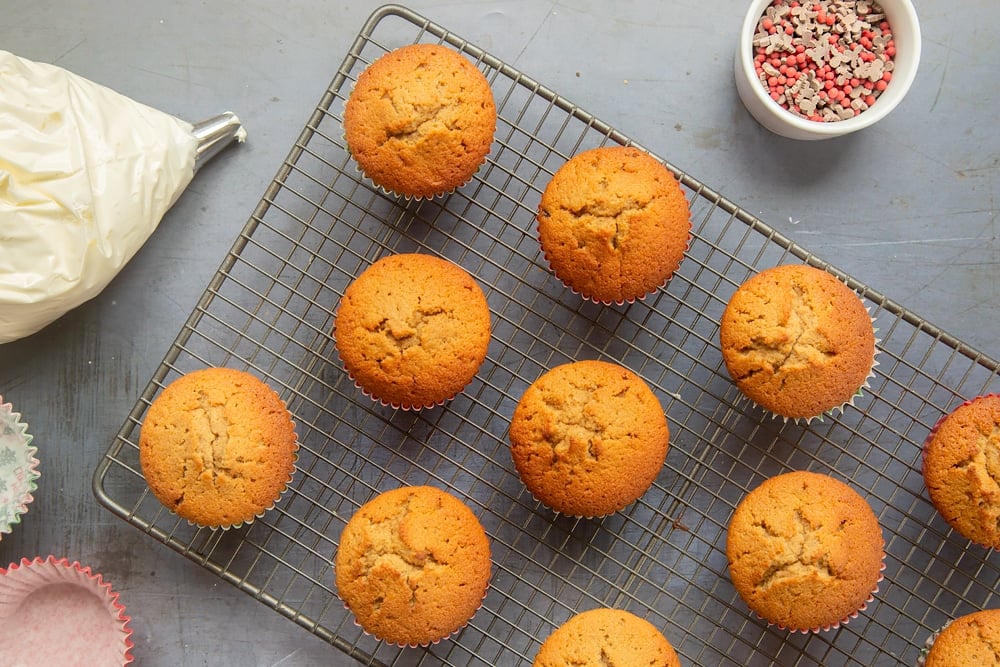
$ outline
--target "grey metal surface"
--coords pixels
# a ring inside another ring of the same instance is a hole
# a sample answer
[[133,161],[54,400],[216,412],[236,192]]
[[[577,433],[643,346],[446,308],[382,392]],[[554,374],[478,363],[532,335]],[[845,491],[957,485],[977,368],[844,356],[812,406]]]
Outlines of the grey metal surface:
[[[145,7],[133,16],[108,4],[95,17],[71,6],[38,5],[16,11],[2,29],[6,47],[26,57],[52,60],[178,115],[196,119],[229,107],[240,113],[251,140],[207,165],[141,253],[103,295],[27,341],[0,347],[0,392],[25,414],[40,450],[42,474],[37,500],[18,529],[0,543],[3,560],[51,552],[79,559],[109,576],[133,613],[139,664],[335,664],[342,655],[323,641],[98,507],[89,494],[89,476],[284,157],[371,7],[351,7],[334,17],[324,2],[282,13],[250,2],[210,16],[203,7],[179,3],[163,16],[160,7]],[[740,107],[730,82],[731,39],[716,18],[729,15],[736,26],[741,3],[720,3],[712,18],[688,3],[618,3],[613,9],[579,4],[492,3],[441,6],[413,2],[418,10],[557,91],[843,270],[996,358],[997,254],[995,230],[998,141],[985,111],[998,96],[994,32],[999,10],[989,3],[968,3],[971,20],[959,30],[949,19],[947,3],[920,3],[926,46],[923,66],[907,102],[874,130],[824,145],[804,145],[777,139],[758,128]],[[928,511],[915,480],[903,478],[905,494],[871,488],[884,516],[899,521],[898,553],[888,563],[923,580],[951,581],[939,563],[957,559],[965,549]],[[906,577],[875,613],[899,612],[900,619],[867,625],[860,654],[885,645],[890,635],[917,631],[974,592],[995,584],[977,577],[995,567],[992,557],[970,569],[977,583],[959,590],[923,589]],[[722,633],[760,633],[759,651],[785,665],[801,650],[837,665],[844,649],[827,647],[829,639],[783,639],[734,611],[724,617]],[[833,466],[899,465],[908,455],[884,457],[884,443],[844,453],[833,436],[818,436]],[[903,364],[911,381],[882,385],[880,394],[938,380],[943,369],[968,359],[932,351],[951,347],[936,342],[918,356],[934,370],[926,376]],[[713,661],[686,637],[713,637],[679,617],[664,623],[690,661]],[[931,403],[939,408],[985,382],[976,372],[949,376]],[[580,532],[538,514],[541,534],[580,548]],[[489,627],[527,654],[533,638]],[[777,426],[764,422],[741,436],[758,443]],[[774,435],[784,448],[801,442],[787,427]],[[715,544],[709,533],[693,532],[686,546]],[[740,411],[708,416],[708,421],[745,421]],[[856,620],[838,635],[839,642],[859,636]],[[692,587],[703,594],[723,585],[716,578]],[[693,461],[666,472],[696,476]],[[588,310],[569,317],[584,324],[595,315]],[[566,602],[550,602],[554,615],[567,612]],[[905,357],[915,353],[911,343],[892,352]],[[660,605],[655,594],[631,602]],[[708,434],[690,426],[691,443]],[[893,399],[882,409],[909,411]],[[738,651],[757,639],[732,640]],[[495,643],[483,641],[479,652],[495,651]],[[547,621],[531,617],[541,633]],[[719,530],[718,518],[701,525]],[[931,415],[911,414],[924,425]]]

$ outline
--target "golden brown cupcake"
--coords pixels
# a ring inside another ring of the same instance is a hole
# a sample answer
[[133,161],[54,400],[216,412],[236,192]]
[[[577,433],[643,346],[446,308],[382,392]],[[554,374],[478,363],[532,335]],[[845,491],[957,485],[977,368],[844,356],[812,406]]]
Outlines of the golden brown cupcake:
[[225,528],[249,522],[274,505],[291,480],[297,451],[297,441],[292,420],[282,400],[267,384],[248,373],[228,368],[207,368],[188,373],[171,382],[152,402],[141,425],[139,448],[142,471],[154,496],[169,509],[191,522],[200,526]]
[[335,559],[335,571],[338,594],[364,630],[379,639],[398,645],[426,645],[439,641],[464,627],[480,607],[488,587],[491,570],[490,546],[485,531],[471,509],[456,497],[431,486],[411,486],[384,492],[362,506],[349,520],[342,533]]
[[1000,609],[988,609],[964,615],[952,621],[931,639],[929,649],[917,664],[923,667],[1000,667]]
[[631,302],[662,287],[678,268],[688,247],[691,225],[688,203],[675,177],[663,164],[648,154],[633,147],[609,146],[587,151],[574,156],[556,172],[543,193],[537,214],[539,242],[551,269],[564,284],[588,299],[606,304]]
[[448,47],[435,44],[413,44],[384,54],[361,73],[346,103],[344,114],[345,139],[349,151],[365,175],[386,190],[409,197],[424,198],[446,193],[467,182],[484,161],[491,147],[496,125],[496,109],[490,86],[484,75],[466,58]]
[[987,395],[978,397],[961,405],[935,425],[924,445],[923,474],[931,501],[946,521],[961,535],[978,544],[1000,550],[1000,443],[1000,395]]
[[438,405],[458,394],[472,379],[485,359],[490,339],[490,314],[485,295],[471,276],[462,268],[447,260],[424,254],[398,254],[382,258],[362,272],[347,288],[337,310],[334,333],[337,350],[350,376],[364,392],[385,405],[413,409]]
[[867,383],[874,363],[875,337],[871,317],[858,295],[830,274],[817,268],[801,265],[781,265],[760,272],[741,285],[730,299],[720,322],[720,342],[724,362],[737,387],[756,404],[781,417],[808,420],[843,406],[851,401]]
[[569,665],[581,667],[631,666],[654,667],[680,667],[680,662],[671,644],[656,627],[647,621],[627,611],[608,608],[597,608],[574,615],[550,635],[542,645],[533,662],[533,667],[565,667]]
[[669,431],[667,421],[659,401],[643,380],[628,369],[609,362],[588,360],[557,366],[541,376],[527,389],[516,407],[509,427],[512,458],[520,477],[536,499],[555,511],[573,516],[596,517],[619,511],[646,492],[661,471],[669,445]]
[[790,630],[808,632],[838,627],[864,609],[872,597],[882,576],[884,552],[881,529],[871,507],[859,494],[842,482],[823,474],[799,471],[772,477],[750,492],[738,505],[729,523],[726,550],[732,584],[750,609],[768,622]]

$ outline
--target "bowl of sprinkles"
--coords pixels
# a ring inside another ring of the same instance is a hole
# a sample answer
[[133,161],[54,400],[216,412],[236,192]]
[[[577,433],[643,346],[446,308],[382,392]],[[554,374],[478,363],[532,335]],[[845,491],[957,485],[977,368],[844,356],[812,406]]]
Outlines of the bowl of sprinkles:
[[870,126],[892,111],[904,97],[916,75],[922,42],[916,13],[910,0],[753,0],[743,22],[735,60],[735,77],[739,96],[755,120],[774,133],[794,139],[815,140],[845,135]]

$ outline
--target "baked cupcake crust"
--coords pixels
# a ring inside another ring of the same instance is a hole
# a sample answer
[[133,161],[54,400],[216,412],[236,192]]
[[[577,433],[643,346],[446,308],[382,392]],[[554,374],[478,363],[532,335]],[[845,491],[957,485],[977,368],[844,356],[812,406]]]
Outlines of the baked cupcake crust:
[[349,520],[342,533],[335,559],[335,571],[338,594],[365,631],[380,639],[399,645],[426,645],[440,640],[464,627],[481,605],[489,584],[491,569],[490,546],[484,529],[470,508],[451,494],[431,486],[409,486],[384,492],[362,506]]
[[544,642],[535,657],[532,667],[565,667],[570,664],[585,667],[599,667],[609,665],[641,665],[645,667],[680,667],[680,661],[671,644],[658,629],[649,622],[627,611],[608,608],[597,608],[575,615],[554,631]]
[[859,494],[842,482],[826,475],[798,470],[772,477],[747,494],[737,507],[728,526],[726,550],[732,584],[750,609],[769,622],[790,630],[811,631],[837,626],[865,607],[880,581],[884,554],[882,533],[872,509]]
[[945,520],[961,535],[983,546],[1000,549],[1000,395],[979,396],[960,406],[940,421],[931,432],[924,446],[923,475],[931,501]]
[[575,516],[601,516],[621,510],[646,492],[661,471],[669,446],[669,428],[659,400],[641,378],[623,366],[603,361],[587,360],[557,366],[541,376],[526,390],[514,411],[509,429],[513,462],[523,482],[536,499],[557,512]]
[[782,265],[761,271],[741,285],[729,301],[720,322],[720,346],[727,370],[739,389],[756,404],[777,415],[787,418],[812,418],[847,404],[865,386],[874,363],[875,336],[871,317],[858,295],[829,273],[807,265]]
[[183,518],[201,526],[225,527],[251,521],[275,503],[289,482],[294,469],[297,445],[293,422],[282,400],[268,385],[251,374],[234,369],[218,367],[196,370],[174,380],[155,398],[144,417],[139,440],[140,464],[150,489],[160,502]]
[[429,197],[450,191],[469,180],[489,153],[496,127],[496,107],[487,78],[467,59],[449,47],[433,44],[413,44],[392,51],[380,57],[361,73],[346,103],[344,114],[345,139],[349,150],[363,172],[377,184],[390,191],[411,197]]
[[573,157],[556,172],[543,193],[537,215],[539,242],[551,269],[562,282],[588,299],[606,303],[622,303],[643,297],[664,285],[678,268],[688,247],[691,225],[688,203],[678,181],[664,165],[648,154],[634,147],[608,146],[583,152]]
[[430,407],[453,397],[471,381],[485,359],[490,341],[490,311],[484,294],[471,275],[453,262],[429,255],[412,253],[387,256],[377,261],[360,274],[347,288],[337,310],[334,333],[337,350],[346,369],[357,384],[374,398],[395,407],[412,408]]
[[924,660],[924,667],[987,667],[1000,665],[1000,609],[989,609],[968,614],[951,621],[935,639]]

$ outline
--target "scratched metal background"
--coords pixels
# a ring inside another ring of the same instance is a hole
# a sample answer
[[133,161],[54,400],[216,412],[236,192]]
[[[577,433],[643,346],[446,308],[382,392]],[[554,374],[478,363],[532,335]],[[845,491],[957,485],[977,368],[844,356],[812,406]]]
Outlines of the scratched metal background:
[[[36,499],[22,525],[0,542],[2,560],[51,553],[77,558],[107,575],[130,604],[139,665],[263,664],[308,665],[339,660],[328,645],[109,515],[90,496],[91,472],[280,163],[373,4],[301,2],[288,11],[263,2],[171,3],[169,13],[159,4],[109,2],[86,8],[67,1],[8,7],[0,31],[3,47],[26,57],[55,62],[163,109],[193,120],[231,107],[247,124],[251,140],[204,169],[146,247],[104,294],[34,337],[0,347],[0,393],[25,414],[40,450],[42,477]],[[829,261],[995,358],[1000,355],[996,334],[1000,297],[996,207],[1000,145],[991,114],[1000,100],[998,80],[1000,6],[986,0],[964,3],[965,21],[955,21],[953,4],[939,0],[918,2],[925,43],[922,67],[906,102],[876,128],[838,141],[806,145],[779,139],[758,128],[742,109],[731,85],[732,36],[744,3],[725,0],[706,15],[702,2],[557,3],[507,2],[408,4],[573,99]]]

